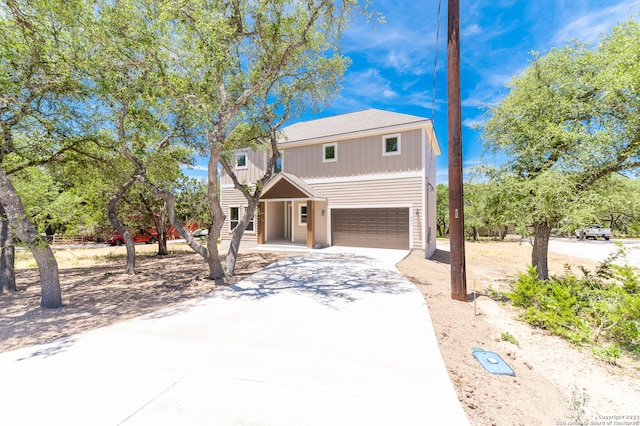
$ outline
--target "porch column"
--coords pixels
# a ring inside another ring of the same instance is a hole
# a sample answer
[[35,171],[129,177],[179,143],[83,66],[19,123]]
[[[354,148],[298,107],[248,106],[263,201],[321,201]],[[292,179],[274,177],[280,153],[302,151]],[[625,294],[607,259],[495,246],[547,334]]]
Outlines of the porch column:
[[258,206],[257,217],[257,244],[265,244],[265,224],[266,202],[259,202]]
[[315,226],[314,221],[315,223],[314,214],[314,203],[312,200],[308,200],[307,203],[307,247],[312,249],[315,245]]

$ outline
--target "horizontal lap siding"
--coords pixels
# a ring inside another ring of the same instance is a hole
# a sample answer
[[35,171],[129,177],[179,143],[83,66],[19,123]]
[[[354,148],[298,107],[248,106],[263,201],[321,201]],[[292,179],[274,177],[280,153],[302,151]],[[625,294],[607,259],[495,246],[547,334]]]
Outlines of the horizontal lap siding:
[[[388,179],[379,180],[323,183],[309,184],[326,197],[330,208],[400,207],[407,207],[411,204],[410,218],[412,222],[413,248],[422,248],[422,228],[423,208],[421,178],[410,178]],[[414,216],[415,207],[420,209],[420,215]]]
[[[221,238],[225,240],[231,239],[229,213],[229,207],[246,207],[248,203],[243,194],[239,191],[233,188],[221,188],[221,206],[224,213],[227,217],[223,226],[221,233]],[[256,233],[245,232],[242,239],[249,241],[255,241],[257,237]],[[254,221],[254,226],[257,226],[257,221]]]

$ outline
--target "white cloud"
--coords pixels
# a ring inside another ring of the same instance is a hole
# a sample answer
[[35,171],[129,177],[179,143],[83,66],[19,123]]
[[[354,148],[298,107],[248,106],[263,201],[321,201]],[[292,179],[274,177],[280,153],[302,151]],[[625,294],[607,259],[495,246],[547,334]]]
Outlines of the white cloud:
[[[405,15],[387,17],[388,23],[374,30],[371,25],[363,24],[356,24],[347,31],[343,40],[346,55],[366,55],[368,63],[395,70],[397,73],[419,75],[432,71],[435,54],[436,27],[431,21],[435,22],[436,16],[431,17],[429,22],[422,20],[417,21]],[[446,26],[441,28],[440,49],[446,48]]]
[[390,98],[394,98],[398,96],[397,92],[396,92],[393,90],[389,89],[385,89],[384,91],[383,89],[383,97],[388,99]]
[[482,118],[464,119],[462,123],[463,126],[471,129],[475,130],[476,126],[481,126],[486,122],[486,118]]
[[575,39],[587,42],[594,42],[598,40],[603,33],[607,33],[612,27],[623,21],[628,19],[634,14],[638,12],[638,0],[629,0],[616,5],[611,6],[600,9],[592,9],[588,13],[576,16],[554,34],[552,38],[552,44],[556,46],[562,45],[571,40]]
[[391,98],[397,96],[396,91],[392,89],[391,82],[383,77],[377,69],[370,68],[363,71],[348,73],[345,79],[345,89],[343,93],[349,93],[350,96],[354,96],[363,101],[370,99],[379,99],[381,95],[387,98]]
[[447,167],[442,169],[438,169],[436,172],[436,184],[443,184],[448,185],[448,171]]
[[463,28],[460,33],[461,34],[461,38],[464,37],[464,38],[479,35],[483,33],[483,29],[477,24],[472,24]]
[[208,171],[208,167],[205,165],[197,165],[199,164],[194,165],[182,164],[181,167],[186,169],[198,171]]

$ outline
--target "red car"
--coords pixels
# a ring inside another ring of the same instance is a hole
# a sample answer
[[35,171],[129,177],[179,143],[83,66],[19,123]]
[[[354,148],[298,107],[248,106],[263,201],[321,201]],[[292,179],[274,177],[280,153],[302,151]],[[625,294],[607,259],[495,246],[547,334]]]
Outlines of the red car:
[[[134,244],[139,243],[152,244],[157,242],[157,232],[154,230],[148,230],[147,232],[134,234],[132,237]],[[106,241],[106,244],[114,245],[119,246],[125,243],[123,236],[116,232],[110,239]]]

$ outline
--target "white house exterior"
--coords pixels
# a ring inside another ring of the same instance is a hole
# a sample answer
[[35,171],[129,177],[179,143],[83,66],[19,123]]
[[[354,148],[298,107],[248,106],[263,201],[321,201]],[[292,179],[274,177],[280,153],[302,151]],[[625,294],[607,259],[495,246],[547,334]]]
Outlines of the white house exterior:
[[[440,152],[431,119],[375,109],[367,110],[295,124],[283,129],[284,137],[279,146],[282,158],[280,171],[263,189],[258,213],[242,238],[254,240],[260,244],[287,241],[313,247],[333,245],[405,249],[419,251],[429,258],[436,248],[436,202],[435,185],[436,175],[435,158]],[[223,174],[221,189],[222,206],[228,217],[222,232],[222,239],[230,239],[232,230],[247,204],[242,194],[234,188],[230,178]],[[262,176],[266,167],[268,153],[239,150],[235,153],[234,162],[240,182],[252,183]]]

